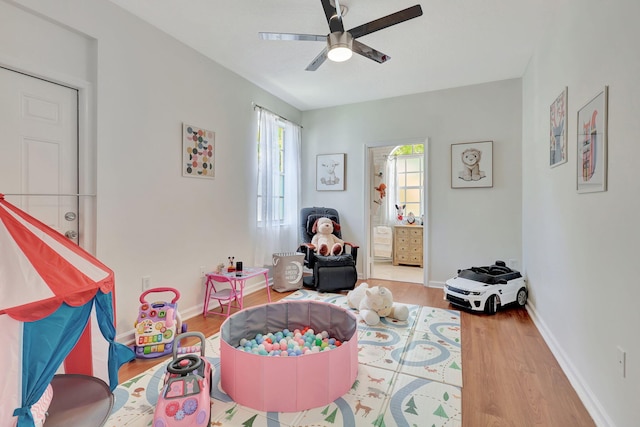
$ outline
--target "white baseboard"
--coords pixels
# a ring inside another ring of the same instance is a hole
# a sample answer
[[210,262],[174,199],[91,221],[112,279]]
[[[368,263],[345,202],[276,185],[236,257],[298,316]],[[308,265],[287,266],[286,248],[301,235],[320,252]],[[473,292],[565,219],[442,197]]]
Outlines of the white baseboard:
[[534,307],[531,303],[527,303],[526,308],[535,325],[558,362],[563,371],[597,426],[602,427],[615,427],[615,425],[583,378],[567,356],[558,342],[548,328],[545,323],[538,315]]

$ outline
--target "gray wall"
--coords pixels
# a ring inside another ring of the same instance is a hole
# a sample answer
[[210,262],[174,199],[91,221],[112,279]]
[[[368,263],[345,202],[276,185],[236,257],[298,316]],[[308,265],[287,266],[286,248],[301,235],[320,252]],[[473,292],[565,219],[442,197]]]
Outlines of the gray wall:
[[[303,204],[334,207],[339,210],[344,227],[343,237],[363,245],[367,235],[364,224],[368,211],[365,207],[365,195],[370,181],[363,176],[366,162],[364,146],[380,143],[387,145],[404,141],[429,138],[428,157],[428,189],[429,283],[440,286],[460,268],[490,263],[498,259],[521,259],[521,155],[522,119],[521,81],[516,79],[337,107],[303,112],[303,162],[305,166]],[[450,176],[452,143],[493,140],[493,188],[452,189]],[[317,154],[346,152],[346,191],[315,191],[315,162]],[[363,271],[363,257],[359,257],[359,271]]]
[[[637,292],[636,251],[640,235],[638,220],[640,181],[635,174],[640,123],[638,119],[640,92],[640,56],[638,52],[640,3],[635,0],[608,1],[584,0],[557,3],[556,22],[539,46],[523,79],[523,252],[530,288],[530,307],[539,328],[599,425],[637,427],[640,417],[640,340],[638,330],[640,315],[635,297]],[[605,87],[609,86],[608,192],[576,194],[578,110]],[[553,169],[549,168],[549,106],[566,85],[568,89],[568,162]],[[618,372],[617,346],[627,351],[627,373],[625,378]]]

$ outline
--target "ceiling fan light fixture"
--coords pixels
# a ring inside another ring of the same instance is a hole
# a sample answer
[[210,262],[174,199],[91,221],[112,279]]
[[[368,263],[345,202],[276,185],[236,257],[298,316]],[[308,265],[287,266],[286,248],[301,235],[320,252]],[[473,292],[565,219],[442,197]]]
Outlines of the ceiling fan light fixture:
[[330,60],[336,62],[343,62],[351,58],[353,51],[352,53],[353,38],[349,32],[335,32],[330,34],[327,40],[328,46],[328,51],[327,55]]

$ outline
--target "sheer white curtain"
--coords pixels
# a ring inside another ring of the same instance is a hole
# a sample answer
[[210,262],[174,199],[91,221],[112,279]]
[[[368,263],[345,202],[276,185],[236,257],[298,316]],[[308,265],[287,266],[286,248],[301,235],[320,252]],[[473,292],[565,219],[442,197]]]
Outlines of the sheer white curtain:
[[396,156],[388,156],[386,172],[388,179],[386,205],[386,224],[391,225],[396,224],[396,210],[395,205],[399,204],[397,191],[396,168]]
[[[300,126],[283,119],[272,113],[262,108],[256,108],[258,116],[258,144],[259,156],[258,175],[258,194],[257,231],[254,254],[256,265],[272,265],[272,254],[283,252],[293,252],[299,247],[297,228],[297,224],[300,194],[300,143],[301,137]],[[282,152],[279,142],[280,129],[283,129]]]

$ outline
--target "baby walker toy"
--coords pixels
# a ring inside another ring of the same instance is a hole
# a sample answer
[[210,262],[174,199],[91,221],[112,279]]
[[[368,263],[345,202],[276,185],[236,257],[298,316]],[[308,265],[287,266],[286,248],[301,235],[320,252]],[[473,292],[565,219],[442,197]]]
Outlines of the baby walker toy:
[[[162,388],[156,405],[152,426],[157,427],[202,427],[209,426],[211,417],[212,365],[205,357],[205,336],[200,332],[188,332],[178,335],[175,339],[175,343],[172,360],[167,366]],[[199,338],[200,342],[200,355],[190,354],[178,356],[177,351],[182,339],[191,336]]]
[[[153,358],[167,355],[172,353],[176,334],[186,331],[186,324],[182,323],[177,307],[177,301],[180,297],[179,291],[173,288],[163,287],[149,289],[142,293],[140,297],[141,304],[138,317],[135,326],[135,338],[134,351],[137,358]],[[161,292],[173,292],[175,296],[171,302],[162,301],[149,303],[145,298],[149,293],[158,293]]]

